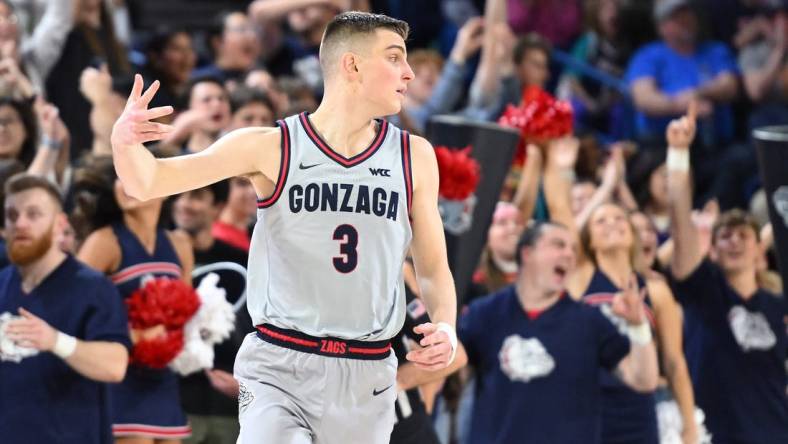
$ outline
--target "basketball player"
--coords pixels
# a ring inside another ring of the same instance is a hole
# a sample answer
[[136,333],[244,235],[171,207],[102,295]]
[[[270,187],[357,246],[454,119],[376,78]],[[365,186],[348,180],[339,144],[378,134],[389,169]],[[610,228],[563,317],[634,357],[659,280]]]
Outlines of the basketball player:
[[108,397],[109,387],[105,382],[121,382],[127,369],[129,341],[126,312],[116,289],[108,279],[59,249],[55,241],[67,224],[59,193],[55,185],[45,179],[22,173],[6,181],[5,226],[11,265],[0,271],[0,312],[21,315],[22,319],[11,321],[3,333],[3,341],[10,340],[20,346],[38,350],[38,354],[24,358],[17,362],[4,355],[0,361],[0,441],[7,443],[36,443],[111,444],[112,436]]
[[141,144],[165,138],[172,127],[150,121],[173,112],[171,107],[146,108],[158,88],[158,81],[142,94],[142,78],[137,76],[125,110],[114,126],[112,137],[115,166],[127,193],[141,200],[184,192],[233,176],[249,175],[260,199],[249,259],[248,309],[259,332],[248,336],[237,357],[234,374],[240,382],[240,443],[257,443],[275,438],[278,443],[388,443],[393,423],[397,362],[388,342],[403,325],[405,298],[401,272],[407,249],[411,249],[424,301],[433,322],[418,326],[424,348],[410,355],[412,361],[425,369],[440,370],[452,362],[456,348],[456,295],[447,262],[442,225],[437,207],[438,170],[432,147],[422,138],[409,135],[378,117],[399,113],[413,73],[406,60],[407,23],[381,15],[351,12],[337,15],[326,28],[319,53],[326,87],[323,101],[315,113],[295,115],[278,122],[278,128],[247,128],[230,133],[200,153],[158,160]]

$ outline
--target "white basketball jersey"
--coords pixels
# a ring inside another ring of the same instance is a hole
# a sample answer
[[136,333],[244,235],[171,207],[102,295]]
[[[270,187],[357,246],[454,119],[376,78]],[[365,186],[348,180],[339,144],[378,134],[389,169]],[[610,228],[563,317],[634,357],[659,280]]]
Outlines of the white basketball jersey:
[[274,193],[267,199],[258,201],[258,218],[252,237],[248,268],[248,309],[255,325],[266,323],[316,336],[326,336],[357,340],[380,340],[392,338],[403,326],[405,298],[402,267],[412,236],[409,215],[412,192],[412,183],[409,134],[380,119],[377,134],[369,148],[351,158],[346,158],[333,151],[312,126],[304,112],[278,122],[282,135],[282,161]]

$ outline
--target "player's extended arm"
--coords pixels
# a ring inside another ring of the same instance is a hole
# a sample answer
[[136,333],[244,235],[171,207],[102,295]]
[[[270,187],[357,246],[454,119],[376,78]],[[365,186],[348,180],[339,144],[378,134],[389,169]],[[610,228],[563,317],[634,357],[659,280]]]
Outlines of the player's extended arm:
[[695,106],[693,102],[687,115],[670,123],[666,131],[667,139],[669,144],[667,165],[668,175],[668,201],[671,231],[671,237],[674,243],[674,250],[671,262],[671,272],[676,279],[682,280],[689,276],[698,266],[703,258],[698,240],[698,231],[693,223],[691,218],[692,204],[692,190],[690,176],[690,170],[689,149],[695,134]]
[[160,140],[173,130],[171,126],[150,121],[172,113],[172,107],[168,106],[146,109],[158,89],[159,81],[154,82],[148,90],[142,93],[143,81],[141,75],[136,75],[134,85],[123,113],[114,125],[111,138],[114,165],[126,193],[135,198],[142,200],[172,195],[199,188],[230,177],[260,172],[275,183],[281,152],[279,148],[280,139],[279,130],[271,128],[246,128],[229,133],[203,151],[193,154],[158,160],[142,143]]
[[[103,341],[90,341],[76,340],[74,348],[69,350],[70,354],[63,358],[68,365],[83,376],[90,379],[103,382],[120,382],[124,378],[128,362],[128,352],[125,346],[119,343]],[[25,346],[34,348],[41,351],[56,353],[58,340],[60,333],[42,319],[21,307],[18,312],[24,318],[13,322],[7,328],[6,333],[15,341]]]
[[414,331],[425,335],[420,344],[426,347],[407,358],[418,365],[431,370],[438,370],[448,366],[456,350],[456,332],[457,304],[455,287],[448,263],[443,227],[438,208],[438,167],[433,148],[424,138],[411,136],[414,184],[411,214],[412,218],[413,236],[411,247],[414,265],[422,298],[426,306],[432,322],[420,325]]

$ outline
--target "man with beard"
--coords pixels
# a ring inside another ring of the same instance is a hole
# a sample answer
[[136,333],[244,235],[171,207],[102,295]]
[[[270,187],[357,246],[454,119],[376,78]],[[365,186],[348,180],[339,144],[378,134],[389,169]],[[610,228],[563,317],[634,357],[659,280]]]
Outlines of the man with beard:
[[[182,378],[180,382],[182,404],[189,417],[193,435],[185,442],[192,444],[204,443],[229,444],[235,443],[239,430],[237,416],[238,408],[237,401],[239,384],[233,377],[232,372],[236,354],[246,334],[253,331],[253,324],[248,312],[238,300],[244,291],[245,284],[244,277],[233,271],[225,269],[213,271],[219,275],[219,287],[225,289],[228,301],[240,308],[236,312],[236,327],[229,338],[215,347],[214,368]],[[228,197],[229,180],[224,180],[206,187],[180,194],[174,202],[173,216],[176,227],[187,233],[192,242],[195,259],[195,268],[211,264],[230,262],[246,267],[247,253],[213,237],[211,232],[212,226],[226,202]],[[199,285],[198,279],[202,276],[195,276],[195,285]]]
[[126,371],[130,345],[127,318],[116,289],[106,278],[61,251],[53,240],[60,235],[67,223],[57,188],[45,179],[22,173],[11,177],[5,185],[5,233],[9,260],[13,264],[0,271],[0,313],[21,316],[5,323],[0,330],[0,429],[6,442],[112,443],[107,398],[107,382],[121,382]]

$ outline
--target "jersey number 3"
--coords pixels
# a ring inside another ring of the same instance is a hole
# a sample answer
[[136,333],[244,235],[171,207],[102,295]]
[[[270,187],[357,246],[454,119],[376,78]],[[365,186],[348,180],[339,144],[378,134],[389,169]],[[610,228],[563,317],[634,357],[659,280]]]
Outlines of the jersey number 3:
[[349,273],[355,270],[358,263],[358,254],[357,250],[358,242],[358,233],[352,225],[346,224],[338,225],[333,234],[333,239],[340,241],[340,256],[333,257],[333,265],[340,273]]

